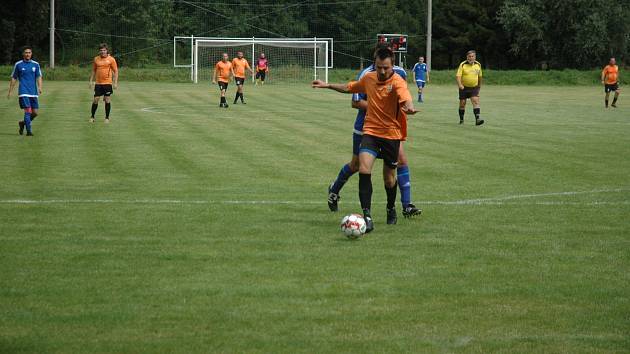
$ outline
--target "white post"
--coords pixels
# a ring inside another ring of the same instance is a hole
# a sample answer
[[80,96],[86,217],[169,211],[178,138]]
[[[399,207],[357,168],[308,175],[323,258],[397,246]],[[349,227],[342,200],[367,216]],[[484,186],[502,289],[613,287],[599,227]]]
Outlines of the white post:
[[317,37],[314,37],[314,75],[314,80],[317,80]]
[[55,46],[54,42],[55,30],[55,0],[50,0],[50,21],[49,44],[50,48],[49,55],[49,65],[51,69],[55,69]]
[[252,83],[255,83],[255,65],[254,61],[256,60],[255,57],[255,37],[252,37],[252,51],[251,62],[252,72],[253,70],[252,77]]
[[193,45],[194,49],[194,66],[193,64],[194,70],[194,83],[198,83],[198,71],[199,71],[198,67],[199,63],[198,52],[198,46],[196,42],[195,41]]
[[426,51],[426,55],[427,71],[431,71],[431,51],[432,29],[432,0],[428,0],[427,26],[427,34]]
[[191,81],[195,81],[195,70],[194,65],[195,67],[194,52],[194,35],[191,35],[191,77]]
[[325,82],[328,83],[328,69],[329,61],[328,57],[329,49],[329,43],[330,42],[326,41],[326,53],[325,51],[326,56],[325,63],[326,63],[325,68]]

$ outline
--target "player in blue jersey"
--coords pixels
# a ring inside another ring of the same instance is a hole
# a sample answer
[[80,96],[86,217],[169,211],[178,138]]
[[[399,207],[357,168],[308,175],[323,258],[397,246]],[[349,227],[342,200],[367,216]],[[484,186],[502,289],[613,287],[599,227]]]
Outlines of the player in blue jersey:
[[[336,212],[338,208],[339,193],[349,178],[359,170],[359,150],[363,133],[363,126],[367,108],[367,94],[352,94],[352,107],[358,110],[357,116],[355,120],[353,135],[353,154],[350,162],[344,165],[339,172],[338,176],[331,184],[328,189],[328,206],[331,211]],[[409,217],[421,214],[422,210],[418,209],[415,205],[411,203],[411,188],[408,161],[401,142],[398,156],[397,179],[398,185],[401,192],[401,203],[404,217]],[[356,80],[361,79],[366,73],[375,71],[373,63],[359,73]],[[407,79],[406,71],[402,67],[394,66],[394,73],[400,75],[403,79]]]
[[9,99],[17,81],[19,83],[18,98],[20,108],[24,110],[24,119],[18,122],[19,126],[19,134],[22,135],[26,127],[27,136],[33,136],[31,123],[38,114],[39,105],[38,104],[38,97],[42,92],[42,87],[43,83],[40,65],[36,61],[32,60],[32,49],[29,45],[22,48],[23,59],[15,63],[10,82],[7,97]]
[[418,88],[418,102],[423,103],[423,89],[429,81],[429,73],[427,65],[424,61],[424,57],[420,56],[417,63],[414,66],[412,70],[414,75],[414,80]]

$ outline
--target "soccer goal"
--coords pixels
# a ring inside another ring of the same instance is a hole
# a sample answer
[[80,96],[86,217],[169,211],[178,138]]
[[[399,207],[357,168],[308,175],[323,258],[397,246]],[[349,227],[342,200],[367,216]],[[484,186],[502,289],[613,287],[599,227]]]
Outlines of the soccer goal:
[[[222,53],[228,53],[230,60],[235,57],[237,52],[243,52],[251,67],[255,71],[255,61],[263,52],[268,60],[269,73],[267,77],[267,82],[298,83],[304,83],[316,79],[328,81],[328,71],[332,66],[332,38],[219,38],[195,37],[190,40],[192,44],[191,57],[191,75],[195,83],[211,80],[215,64],[221,59]],[[255,74],[251,74],[251,80],[255,81]],[[180,45],[183,37],[178,37]],[[178,56],[174,48],[174,57]]]

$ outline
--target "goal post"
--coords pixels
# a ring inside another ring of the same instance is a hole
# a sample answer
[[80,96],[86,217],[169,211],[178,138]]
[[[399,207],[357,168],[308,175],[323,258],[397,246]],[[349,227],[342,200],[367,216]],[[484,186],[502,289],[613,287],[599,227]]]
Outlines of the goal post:
[[[189,37],[192,43],[191,74],[194,83],[211,80],[215,64],[220,60],[223,52],[227,53],[231,59],[235,57],[237,52],[243,52],[251,67],[255,71],[255,63],[260,53],[264,53],[269,62],[270,81],[279,81],[285,83],[302,83],[317,79],[328,81],[328,69],[332,67],[332,38],[227,38]],[[255,80],[254,73],[250,79]]]

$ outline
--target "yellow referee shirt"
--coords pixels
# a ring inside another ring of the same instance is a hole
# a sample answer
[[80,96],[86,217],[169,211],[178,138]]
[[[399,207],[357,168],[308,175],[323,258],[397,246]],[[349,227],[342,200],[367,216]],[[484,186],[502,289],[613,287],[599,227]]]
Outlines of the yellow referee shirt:
[[463,61],[459,66],[456,76],[461,78],[462,84],[466,87],[474,87],[478,86],[479,82],[479,78],[482,77],[482,69],[480,63],[476,61],[472,64],[468,63],[468,61]]

